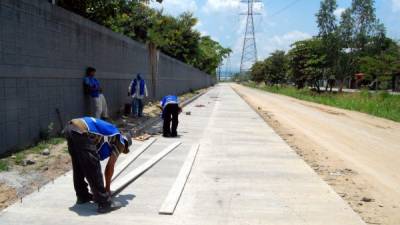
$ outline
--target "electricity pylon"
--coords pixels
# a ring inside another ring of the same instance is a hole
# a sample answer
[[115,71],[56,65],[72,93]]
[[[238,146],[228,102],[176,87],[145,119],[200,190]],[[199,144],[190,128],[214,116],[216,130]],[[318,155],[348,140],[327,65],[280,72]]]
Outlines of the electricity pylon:
[[241,14],[246,16],[246,26],[243,44],[242,54],[241,61],[240,69],[240,73],[244,73],[248,71],[251,67],[257,60],[257,51],[255,34],[254,23],[254,16],[259,14],[254,12],[254,3],[260,2],[260,0],[243,0],[240,2],[248,4],[247,5],[247,13],[245,13]]

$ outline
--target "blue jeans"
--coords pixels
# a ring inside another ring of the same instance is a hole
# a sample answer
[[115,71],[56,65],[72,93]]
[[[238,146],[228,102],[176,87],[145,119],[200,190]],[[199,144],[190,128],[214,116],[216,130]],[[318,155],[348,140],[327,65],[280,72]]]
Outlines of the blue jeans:
[[142,99],[134,98],[132,102],[132,112],[134,116],[142,117],[143,115],[143,101]]

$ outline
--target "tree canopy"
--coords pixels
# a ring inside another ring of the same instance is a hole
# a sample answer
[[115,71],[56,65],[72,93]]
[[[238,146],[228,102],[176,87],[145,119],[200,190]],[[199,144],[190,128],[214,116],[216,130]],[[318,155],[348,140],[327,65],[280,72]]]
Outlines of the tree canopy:
[[158,11],[150,8],[141,1],[117,0],[59,0],[58,4],[63,7],[95,22],[105,26],[116,32],[120,33],[140,42],[153,44],[160,50],[168,55],[193,66],[209,74],[215,75],[218,67],[231,51],[229,48],[225,48],[208,36],[203,36],[194,28],[198,21],[191,13],[184,13],[176,17],[165,15],[162,11]]
[[[279,72],[272,72],[268,69],[273,65],[279,65],[272,59],[278,56],[274,53],[264,61],[256,63],[251,71],[251,78],[255,81],[259,82],[262,76],[265,83],[272,84],[294,82],[300,89],[307,84],[314,87],[319,90],[320,81],[325,80],[337,80],[339,83],[339,91],[343,86],[345,79],[354,80],[357,73],[363,74],[364,83],[376,84],[376,88],[381,81],[389,81],[393,75],[400,74],[400,48],[398,43],[387,37],[385,27],[375,15],[374,0],[352,0],[351,6],[343,12],[338,21],[334,13],[337,8],[337,4],[336,0],[321,0],[320,8],[316,15],[316,20],[319,30],[318,35],[310,39],[293,43],[288,53],[282,52],[279,53],[282,64],[274,68],[279,70]],[[386,88],[382,84],[382,88]]]

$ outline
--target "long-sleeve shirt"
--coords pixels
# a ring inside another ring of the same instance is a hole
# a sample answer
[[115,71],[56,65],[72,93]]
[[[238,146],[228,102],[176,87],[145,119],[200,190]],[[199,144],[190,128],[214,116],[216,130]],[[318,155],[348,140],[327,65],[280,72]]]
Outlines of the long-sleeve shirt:
[[90,89],[90,96],[95,98],[99,97],[100,93],[100,85],[99,81],[95,78],[93,77],[87,76],[84,78],[84,82]]

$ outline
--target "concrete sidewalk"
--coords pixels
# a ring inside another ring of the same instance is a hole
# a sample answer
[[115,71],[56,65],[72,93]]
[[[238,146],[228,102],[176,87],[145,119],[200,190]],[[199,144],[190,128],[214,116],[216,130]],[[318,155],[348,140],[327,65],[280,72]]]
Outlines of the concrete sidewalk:
[[[295,154],[290,148],[229,86],[224,84],[214,88],[187,107],[184,111],[191,111],[191,115],[181,114],[180,130],[182,145],[165,158],[143,176],[132,184],[116,198],[126,205],[121,209],[105,215],[97,215],[94,204],[74,206],[75,198],[73,190],[71,173],[59,178],[52,184],[47,185],[38,192],[24,198],[22,203],[17,203],[3,211],[0,216],[0,225],[21,224],[25,225],[58,224],[132,224],[165,225],[169,224],[194,225],[224,225],[228,224],[297,225],[307,224],[314,225],[360,225],[365,224],[335,192],[316,175],[312,169]],[[194,143],[201,143],[200,148],[190,176],[174,215],[158,215],[158,211],[176,178],[190,148]],[[169,139],[159,138],[157,142],[130,167],[128,171],[136,167],[178,139]],[[195,105],[204,105],[204,107],[195,107]]]

